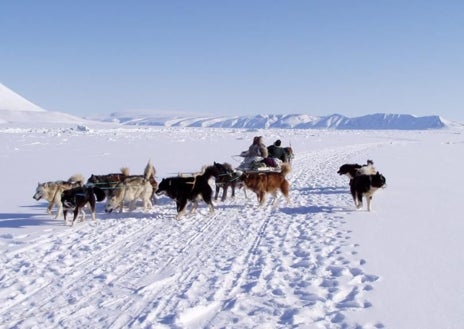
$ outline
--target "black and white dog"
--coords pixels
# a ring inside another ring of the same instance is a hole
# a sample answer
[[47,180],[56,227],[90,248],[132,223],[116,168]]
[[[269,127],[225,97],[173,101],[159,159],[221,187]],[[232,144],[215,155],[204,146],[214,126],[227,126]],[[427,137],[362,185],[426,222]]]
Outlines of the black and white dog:
[[218,177],[218,169],[214,166],[208,166],[202,174],[195,175],[191,177],[183,177],[179,176],[175,177],[163,178],[158,187],[156,194],[158,195],[165,194],[176,201],[177,209],[177,219],[179,220],[184,215],[188,200],[194,204],[193,205],[191,212],[195,211],[198,205],[197,200],[201,197],[209,207],[210,214],[214,212],[214,207],[212,201],[213,192],[211,187],[208,182],[211,177]]
[[354,201],[355,205],[358,209],[362,208],[363,204],[362,198],[364,197],[366,198],[367,206],[367,210],[370,211],[370,206],[372,198],[374,193],[377,189],[385,187],[386,179],[383,175],[378,172],[375,174],[366,175],[362,174],[356,176],[350,180],[350,191]]
[[95,220],[95,209],[96,203],[104,200],[106,196],[104,191],[97,187],[90,185],[85,185],[80,187],[76,187],[62,192],[61,197],[61,201],[63,206],[63,210],[64,220],[66,224],[66,217],[68,210],[73,210],[74,216],[73,215],[72,226],[76,219],[79,212],[80,211],[82,215],[82,221],[86,220],[85,219],[85,215],[84,208],[87,203],[89,204],[91,213],[92,219]]
[[373,166],[373,164],[374,164],[372,160],[367,160],[367,163],[363,165],[355,164],[345,164],[341,166],[337,172],[340,175],[346,175],[351,179],[352,179],[356,176],[364,174],[365,175],[372,175],[376,173],[377,172]]

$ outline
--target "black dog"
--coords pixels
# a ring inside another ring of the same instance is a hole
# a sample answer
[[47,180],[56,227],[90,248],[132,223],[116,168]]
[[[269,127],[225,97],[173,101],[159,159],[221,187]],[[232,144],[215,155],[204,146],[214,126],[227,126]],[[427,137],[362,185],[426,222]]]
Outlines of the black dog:
[[210,213],[214,213],[214,207],[212,201],[212,196],[213,192],[211,187],[207,181],[212,177],[218,177],[218,169],[214,166],[208,166],[202,174],[190,177],[175,177],[163,178],[158,187],[156,194],[165,194],[176,201],[177,209],[177,219],[179,220],[184,214],[187,203],[189,201],[193,202],[193,207],[191,211],[192,212],[198,207],[197,198],[201,197],[209,207]]
[[222,187],[223,191],[221,201],[225,201],[227,196],[227,191],[230,186],[232,190],[232,197],[236,196],[235,195],[235,190],[238,185],[240,187],[241,182],[240,179],[240,173],[236,172],[229,163],[225,163],[221,164],[221,163],[214,162],[214,166],[218,169],[218,174],[216,178],[216,189],[215,193],[214,200],[217,200],[220,188]]
[[74,215],[72,223],[73,226],[78,214],[80,210],[82,214],[82,221],[86,220],[85,219],[85,213],[83,207],[89,202],[91,213],[92,219],[95,220],[95,206],[97,201],[99,202],[104,200],[106,196],[104,191],[97,187],[93,186],[89,186],[83,185],[85,186],[73,188],[69,190],[63,191],[61,195],[61,201],[63,205],[63,213],[65,222],[66,224],[66,216],[68,210],[73,210]]
[[365,196],[367,201],[367,210],[370,211],[370,205],[373,195],[376,190],[380,188],[385,187],[386,182],[386,178],[378,172],[374,175],[359,175],[350,180],[350,191],[352,195],[355,205],[358,209],[362,208],[363,204],[362,198]]
[[122,173],[114,173],[103,175],[95,175],[93,174],[88,178],[87,183],[89,185],[94,185],[104,190],[106,195],[110,196],[112,192],[118,184],[126,179],[129,175],[127,168],[122,168]]
[[372,160],[367,160],[367,164],[363,165],[355,164],[345,164],[341,166],[337,172],[340,175],[346,175],[351,179],[352,179],[356,176],[363,174],[368,175],[375,174],[376,172],[375,168],[373,167],[373,163],[374,164]]

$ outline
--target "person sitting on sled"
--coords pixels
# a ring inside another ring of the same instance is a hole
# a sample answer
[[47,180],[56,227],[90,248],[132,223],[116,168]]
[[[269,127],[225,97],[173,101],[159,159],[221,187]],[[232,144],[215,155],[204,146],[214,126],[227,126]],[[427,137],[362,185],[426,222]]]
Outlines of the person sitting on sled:
[[288,160],[287,155],[283,148],[281,146],[281,142],[279,139],[275,141],[273,145],[271,145],[267,148],[268,152],[268,156],[272,158],[280,160],[282,162],[287,162]]
[[250,145],[249,149],[241,154],[244,158],[243,162],[240,164],[239,168],[243,169],[252,168],[254,163],[256,163],[268,157],[268,151],[265,145],[262,140],[262,136],[255,136],[252,145]]

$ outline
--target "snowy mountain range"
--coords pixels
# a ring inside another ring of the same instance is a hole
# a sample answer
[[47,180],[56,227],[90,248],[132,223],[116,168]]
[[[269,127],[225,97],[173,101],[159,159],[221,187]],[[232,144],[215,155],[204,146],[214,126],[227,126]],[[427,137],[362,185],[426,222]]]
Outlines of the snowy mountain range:
[[380,113],[351,118],[338,114],[334,114],[327,116],[312,116],[305,114],[278,114],[247,116],[192,117],[181,116],[175,117],[128,113],[113,113],[110,117],[103,120],[128,125],[161,126],[176,127],[196,127],[229,128],[263,129],[270,128],[305,129],[370,129],[374,130],[383,129],[408,130],[441,129],[452,123],[438,116],[430,116],[418,117],[407,114],[386,114]]
[[182,115],[169,113],[165,114],[150,113],[124,112],[113,113],[108,116],[101,116],[87,119],[60,112],[52,112],[39,107],[0,83],[0,124],[11,123],[25,123],[29,122],[40,123],[63,123],[80,124],[90,121],[109,122],[124,125],[179,127],[241,128],[248,129],[282,128],[291,129],[342,129],[375,130],[384,129],[407,130],[439,129],[457,124],[435,115],[419,117],[408,114],[388,114],[380,113],[351,118],[338,114],[334,114],[326,116],[313,116],[305,114],[280,114],[237,116],[195,116],[183,114]]

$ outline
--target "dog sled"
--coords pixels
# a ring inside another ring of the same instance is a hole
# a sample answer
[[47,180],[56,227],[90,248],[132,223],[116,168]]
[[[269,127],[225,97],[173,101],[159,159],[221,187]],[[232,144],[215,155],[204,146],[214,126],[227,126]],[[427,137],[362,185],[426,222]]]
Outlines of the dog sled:
[[[246,173],[266,173],[270,172],[275,173],[279,173],[283,170],[281,168],[284,163],[281,159],[270,157],[264,158],[259,156],[253,157],[249,157],[249,151],[244,151],[237,155],[233,155],[232,158],[241,163],[234,170],[239,171]],[[293,149],[289,146],[290,147],[283,147],[286,157],[287,163],[291,164],[294,157]]]
[[255,173],[280,173],[281,171],[281,169],[279,168],[267,167],[255,168],[257,169],[251,168],[247,168],[243,169],[238,167],[236,169],[237,172],[250,174]]
[[281,173],[281,166],[283,162],[278,159],[272,158],[266,158],[258,157],[248,158],[246,150],[239,155],[234,157],[240,157],[244,159],[240,163],[234,170],[239,171],[245,173],[265,173],[270,172]]

